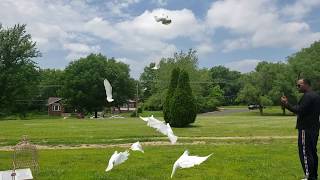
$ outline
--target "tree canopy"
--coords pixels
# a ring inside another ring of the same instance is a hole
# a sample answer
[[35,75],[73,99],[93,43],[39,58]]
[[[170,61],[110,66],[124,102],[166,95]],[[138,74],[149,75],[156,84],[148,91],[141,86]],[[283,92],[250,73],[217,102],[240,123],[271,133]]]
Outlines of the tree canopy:
[[21,25],[17,24],[19,25],[14,25],[14,27],[5,29],[0,25],[0,92],[0,107],[1,111],[8,113],[14,113],[16,112],[21,114],[24,116],[27,109],[36,95],[38,90],[37,87],[39,80],[39,75],[38,68],[32,58],[39,57],[40,53],[36,47],[36,43],[32,41],[31,35],[27,33],[25,29],[26,25]]
[[134,97],[135,87],[134,81],[130,78],[129,73],[129,67],[125,63],[117,62],[114,58],[109,59],[104,56],[100,54],[90,54],[85,58],[81,58],[78,60],[71,62],[65,70],[62,92],[63,96],[72,107],[80,111],[93,112],[101,111],[106,104],[106,93],[104,88],[103,81],[105,78],[108,79],[112,87],[112,91],[114,102],[107,104],[109,106],[119,106],[126,102],[129,99]]

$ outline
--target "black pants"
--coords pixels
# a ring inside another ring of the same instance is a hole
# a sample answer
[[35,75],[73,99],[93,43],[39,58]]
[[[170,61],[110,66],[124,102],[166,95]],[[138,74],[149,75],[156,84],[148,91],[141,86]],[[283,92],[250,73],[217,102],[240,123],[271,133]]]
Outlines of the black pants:
[[319,134],[319,130],[318,130],[299,129],[298,140],[298,145],[300,161],[306,177],[310,180],[317,179],[318,175],[317,171],[318,169],[318,164],[317,147],[317,143]]

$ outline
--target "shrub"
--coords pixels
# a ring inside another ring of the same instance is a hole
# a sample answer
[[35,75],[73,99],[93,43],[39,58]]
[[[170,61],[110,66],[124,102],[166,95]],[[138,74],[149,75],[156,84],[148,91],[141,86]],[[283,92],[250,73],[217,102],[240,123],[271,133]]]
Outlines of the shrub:
[[178,83],[180,70],[178,67],[172,70],[170,83],[169,88],[166,95],[165,101],[163,105],[163,109],[164,119],[167,123],[170,121],[170,117],[169,117],[171,113],[170,112],[172,108],[171,106],[172,104],[172,99]]
[[171,126],[176,127],[184,127],[191,123],[194,123],[196,116],[197,110],[195,100],[192,94],[192,92],[189,81],[189,76],[187,72],[182,70],[180,73],[177,86],[171,100],[170,109],[169,122]]

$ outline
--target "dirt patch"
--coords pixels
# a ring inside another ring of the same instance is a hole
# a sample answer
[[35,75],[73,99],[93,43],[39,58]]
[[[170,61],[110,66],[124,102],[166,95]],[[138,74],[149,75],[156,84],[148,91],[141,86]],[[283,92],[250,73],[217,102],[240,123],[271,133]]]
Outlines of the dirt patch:
[[[243,137],[238,136],[234,137],[178,137],[178,140],[194,140],[191,142],[178,142],[174,145],[190,145],[205,144],[209,144],[204,140],[262,140],[283,139],[294,139],[298,137],[294,136],[251,136]],[[133,143],[126,143],[122,144],[90,144],[68,145],[37,145],[38,150],[39,149],[89,149],[117,147],[129,148],[132,144]],[[173,145],[170,142],[166,141],[159,141],[162,139],[166,139],[168,138],[156,137],[151,139],[155,140],[156,141],[140,142],[143,146],[160,146],[165,145],[163,146]],[[13,151],[13,146],[0,146],[0,151]],[[122,139],[120,140],[124,140],[126,139]]]

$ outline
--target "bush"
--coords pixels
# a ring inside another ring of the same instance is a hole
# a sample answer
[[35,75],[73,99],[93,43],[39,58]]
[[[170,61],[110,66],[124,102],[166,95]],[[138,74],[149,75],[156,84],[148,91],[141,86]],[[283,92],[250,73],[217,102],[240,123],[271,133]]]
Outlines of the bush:
[[130,117],[138,117],[140,115],[135,112],[137,111],[133,111],[132,113],[131,111]]
[[163,106],[163,111],[164,119],[166,122],[167,124],[170,120],[170,116],[171,112],[170,112],[172,108],[171,105],[172,105],[172,101],[174,94],[175,91],[178,83],[180,70],[178,67],[172,70],[170,83],[169,88],[167,92],[166,98],[164,103]]
[[181,71],[179,76],[177,88],[176,88],[171,100],[170,109],[169,122],[171,126],[176,127],[184,127],[191,123],[194,123],[196,116],[197,110],[195,100],[192,94],[192,91],[189,82],[189,76],[187,72],[185,71]]
[[198,111],[196,112],[200,113],[211,112],[217,110],[217,106],[218,107],[220,103],[217,99],[210,97],[199,97],[196,99],[197,109]]
[[145,110],[152,111],[157,111],[162,110],[161,99],[161,94],[158,93],[158,94],[153,95],[148,98],[144,103],[143,106]]

